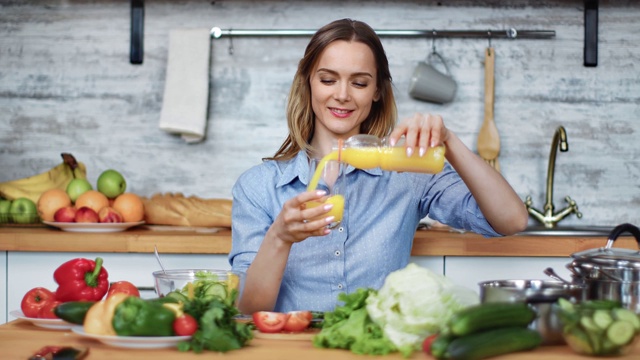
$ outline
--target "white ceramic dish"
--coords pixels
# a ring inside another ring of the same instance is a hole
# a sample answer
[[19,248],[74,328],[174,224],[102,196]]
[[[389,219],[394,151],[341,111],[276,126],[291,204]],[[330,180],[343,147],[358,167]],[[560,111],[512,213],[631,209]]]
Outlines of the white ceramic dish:
[[44,224],[58,228],[64,231],[73,232],[93,232],[97,233],[118,232],[123,231],[132,227],[140,225],[144,223],[144,221],[137,222],[115,223],[75,223],[55,222],[43,221]]
[[58,330],[67,330],[71,329],[75,325],[60,319],[50,319],[34,318],[26,317],[22,311],[18,310],[14,310],[9,313],[10,315],[19,319],[25,320],[30,322],[36,326],[49,329]]
[[192,336],[177,336],[155,337],[116,336],[98,335],[86,333],[81,325],[71,327],[71,331],[83,337],[95,339],[107,345],[115,347],[145,349],[152,349],[176,347],[179,342],[190,339]]

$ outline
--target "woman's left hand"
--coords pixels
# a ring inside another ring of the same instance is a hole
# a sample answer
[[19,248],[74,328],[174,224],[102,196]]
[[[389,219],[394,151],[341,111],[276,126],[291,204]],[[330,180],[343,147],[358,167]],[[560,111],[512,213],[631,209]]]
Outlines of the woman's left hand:
[[434,147],[445,143],[449,136],[449,131],[444,124],[442,117],[438,115],[416,113],[412,117],[402,120],[390,134],[389,139],[392,146],[398,142],[403,134],[405,137],[405,145],[407,148],[407,155],[410,156],[413,152],[414,147],[418,147],[420,156],[424,155],[428,147]]

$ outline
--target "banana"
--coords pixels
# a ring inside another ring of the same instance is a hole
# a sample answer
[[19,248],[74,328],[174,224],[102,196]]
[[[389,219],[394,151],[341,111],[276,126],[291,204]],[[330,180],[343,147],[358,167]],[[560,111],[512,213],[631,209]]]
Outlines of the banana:
[[0,183],[0,197],[10,200],[13,200],[21,197],[25,197],[30,199],[36,203],[43,192],[53,188],[59,188],[65,190],[69,182],[75,178],[86,178],[86,167],[83,163],[79,162],[70,154],[66,153],[62,153],[63,162],[47,171],[30,177]]

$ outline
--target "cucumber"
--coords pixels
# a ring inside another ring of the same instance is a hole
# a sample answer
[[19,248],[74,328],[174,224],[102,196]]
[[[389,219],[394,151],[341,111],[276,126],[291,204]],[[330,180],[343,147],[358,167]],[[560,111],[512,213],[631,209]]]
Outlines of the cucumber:
[[91,306],[97,302],[93,301],[74,301],[72,302],[65,302],[55,307],[53,311],[56,316],[65,321],[70,323],[82,325],[84,321],[86,314]]
[[634,327],[630,322],[622,320],[613,322],[607,329],[606,332],[607,339],[617,346],[625,345],[633,339],[635,335],[635,331]]
[[618,320],[625,320],[631,323],[634,327],[636,331],[640,331],[640,319],[637,314],[630,310],[625,308],[618,308],[611,311],[613,312],[613,316]]
[[439,334],[436,338],[432,343],[430,347],[430,352],[433,357],[439,360],[448,359],[450,358],[448,351],[448,346],[456,337],[452,335],[448,334]]
[[610,324],[614,321],[610,313],[610,311],[606,310],[599,309],[594,311],[594,313],[592,317],[594,322],[596,326],[603,330],[608,328]]
[[526,327],[535,319],[537,315],[535,311],[527,305],[523,303],[484,303],[468,307],[454,314],[448,322],[447,327],[448,332],[457,336],[462,336],[490,329],[504,327]]
[[448,347],[448,352],[451,360],[478,360],[505,354],[533,349],[540,345],[542,341],[541,335],[537,331],[522,327],[504,327],[471,334],[454,339]]

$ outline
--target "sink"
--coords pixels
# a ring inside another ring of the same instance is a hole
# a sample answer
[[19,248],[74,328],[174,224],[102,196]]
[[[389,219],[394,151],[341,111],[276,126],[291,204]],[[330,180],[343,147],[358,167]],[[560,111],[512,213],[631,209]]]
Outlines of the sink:
[[608,236],[614,228],[614,226],[557,226],[554,228],[545,228],[542,224],[529,227],[522,232],[521,232],[516,235],[543,236],[594,236],[607,238]]

